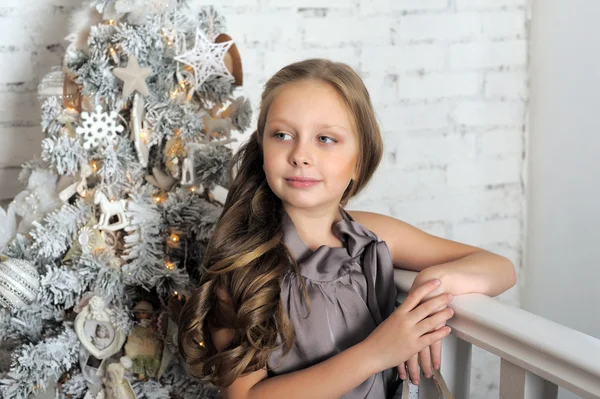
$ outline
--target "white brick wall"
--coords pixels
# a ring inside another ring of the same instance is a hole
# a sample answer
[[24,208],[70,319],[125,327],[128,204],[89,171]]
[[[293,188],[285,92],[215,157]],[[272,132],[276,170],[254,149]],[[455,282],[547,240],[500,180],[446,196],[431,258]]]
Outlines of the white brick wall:
[[[243,59],[245,85],[241,90],[257,108],[261,89],[268,77],[289,62],[310,57],[326,57],[348,63],[360,73],[370,91],[384,133],[385,158],[371,185],[351,207],[389,214],[414,224],[434,234],[484,247],[507,256],[519,266],[521,262],[524,189],[521,178],[523,151],[523,128],[528,94],[526,0],[295,0],[192,0],[191,5],[216,4],[227,19],[230,35],[236,40]],[[39,108],[36,98],[36,86],[42,76],[61,59],[67,28],[67,14],[80,0],[3,0],[0,8],[0,156],[0,183],[2,198],[15,194],[16,165],[39,153]],[[498,361],[475,351],[472,398],[497,397]],[[503,299],[516,304],[516,290],[512,290]]]

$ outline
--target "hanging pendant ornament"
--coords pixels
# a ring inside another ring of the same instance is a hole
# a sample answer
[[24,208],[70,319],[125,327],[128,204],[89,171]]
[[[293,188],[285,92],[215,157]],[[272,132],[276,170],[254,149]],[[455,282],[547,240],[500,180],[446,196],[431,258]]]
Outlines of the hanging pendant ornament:
[[[98,223],[93,227],[96,229],[114,231],[122,229],[129,225],[129,221],[125,215],[125,211],[127,208],[127,201],[123,199],[112,201],[100,190],[96,190],[94,197],[94,204],[98,205],[99,203],[101,210],[101,215]],[[111,217],[116,217],[117,221],[110,222]]]
[[225,64],[224,59],[225,55],[233,44],[233,41],[227,41],[219,43],[211,43],[202,32],[198,27],[197,27],[194,47],[180,55],[174,57],[174,59],[192,67],[194,71],[195,87],[196,91],[209,77],[214,75],[224,77],[234,82],[234,78]]
[[82,137],[84,149],[89,150],[97,148],[103,148],[109,145],[115,144],[117,139],[117,133],[121,133],[125,128],[117,123],[117,112],[111,111],[110,113],[102,112],[102,107],[97,104],[95,111],[91,113],[85,112],[81,113],[82,124],[76,128],[76,133]]
[[126,339],[125,334],[116,326],[112,324],[111,318],[114,314],[114,311],[106,307],[101,297],[94,296],[78,315],[75,320],[75,331],[80,341],[90,354],[99,359],[104,359],[109,357],[121,350]]
[[25,260],[5,258],[0,265],[0,307],[16,310],[24,307],[32,303],[36,298],[40,290],[39,275],[35,267]]
[[183,161],[187,155],[184,143],[180,135],[173,135],[167,142],[165,146],[165,165],[169,173],[175,178],[179,179],[181,176],[181,170]]
[[138,63],[136,56],[130,55],[126,68],[114,68],[113,73],[115,76],[124,82],[122,96],[127,97],[135,90],[145,96],[149,94],[149,90],[145,79],[152,74],[152,68],[141,68]]
[[148,143],[150,139],[150,132],[147,126],[147,122],[144,120],[145,110],[144,106],[145,104],[143,97],[137,93],[134,96],[131,117],[131,139],[134,143],[139,162],[142,166],[147,167],[149,156],[149,152]]

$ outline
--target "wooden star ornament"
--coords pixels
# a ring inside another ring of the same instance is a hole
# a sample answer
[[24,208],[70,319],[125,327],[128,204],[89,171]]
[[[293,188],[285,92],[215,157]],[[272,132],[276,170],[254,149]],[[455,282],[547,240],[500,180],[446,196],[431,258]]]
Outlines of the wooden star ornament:
[[137,60],[136,56],[133,55],[129,57],[127,66],[124,68],[114,68],[113,72],[115,76],[124,82],[123,87],[123,97],[127,97],[135,90],[145,96],[149,94],[149,90],[145,80],[148,76],[152,74],[152,68],[141,68]]

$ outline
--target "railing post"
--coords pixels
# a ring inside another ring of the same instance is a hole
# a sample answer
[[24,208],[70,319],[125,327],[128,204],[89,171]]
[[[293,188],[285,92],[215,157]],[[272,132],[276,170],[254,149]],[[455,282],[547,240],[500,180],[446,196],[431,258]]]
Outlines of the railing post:
[[500,399],[557,399],[558,393],[558,389],[557,385],[542,378],[502,358],[501,363],[500,390]]

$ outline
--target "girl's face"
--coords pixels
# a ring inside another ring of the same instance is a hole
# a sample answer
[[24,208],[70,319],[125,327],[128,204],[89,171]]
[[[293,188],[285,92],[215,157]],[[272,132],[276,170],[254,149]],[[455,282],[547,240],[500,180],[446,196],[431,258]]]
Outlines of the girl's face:
[[107,327],[99,324],[96,329],[96,336],[100,338],[105,338],[109,336]]
[[286,210],[290,207],[305,208],[322,208],[337,207],[351,179],[356,179],[356,169],[359,147],[358,139],[351,116],[343,100],[336,90],[327,83],[315,80],[302,80],[279,87],[267,114],[263,140],[264,169],[269,186],[282,201]]

